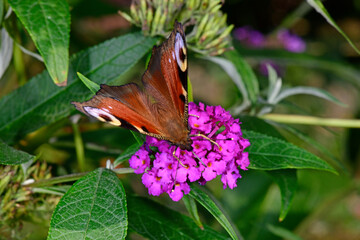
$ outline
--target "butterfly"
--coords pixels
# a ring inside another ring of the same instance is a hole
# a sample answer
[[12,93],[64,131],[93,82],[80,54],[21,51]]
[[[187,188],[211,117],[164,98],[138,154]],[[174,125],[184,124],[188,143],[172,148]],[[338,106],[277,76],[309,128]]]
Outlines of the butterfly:
[[142,77],[142,89],[137,83],[131,83],[119,86],[110,86],[103,84],[100,85],[100,90],[89,101],[83,102],[71,102],[80,111],[101,121],[109,123],[116,126],[122,127],[139,132],[143,134],[167,141],[179,147],[183,150],[192,151],[192,141],[189,134],[190,130],[188,124],[188,106],[187,85],[188,67],[186,42],[184,30],[182,24],[176,21],[173,30],[168,38],[159,46],[153,46],[152,55],[147,68]]

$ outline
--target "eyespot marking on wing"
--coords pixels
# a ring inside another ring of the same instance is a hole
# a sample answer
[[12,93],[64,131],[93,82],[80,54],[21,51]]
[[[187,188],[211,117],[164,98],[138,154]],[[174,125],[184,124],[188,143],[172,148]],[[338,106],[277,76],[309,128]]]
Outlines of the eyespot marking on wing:
[[177,33],[175,39],[175,50],[176,60],[178,65],[182,72],[185,72],[187,68],[187,55],[186,57],[187,51],[184,42],[184,41],[180,33]]
[[144,126],[142,126],[141,129],[145,132],[149,133],[148,129]]
[[185,103],[186,98],[184,94],[180,94],[179,97],[181,101]]
[[90,115],[94,117],[103,122],[106,122],[116,126],[121,126],[121,123],[119,119],[118,119],[113,115],[104,110],[92,107],[86,106],[83,109]]
[[111,122],[112,119],[108,116],[103,114],[99,114],[99,117],[102,118],[107,122]]

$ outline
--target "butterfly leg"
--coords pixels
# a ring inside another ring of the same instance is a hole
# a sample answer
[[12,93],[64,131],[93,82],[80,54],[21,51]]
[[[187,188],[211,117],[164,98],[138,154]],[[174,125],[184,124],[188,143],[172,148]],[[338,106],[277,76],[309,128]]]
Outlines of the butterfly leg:
[[178,163],[180,163],[180,165],[186,168],[186,167],[175,154],[176,151],[176,147],[173,152],[173,156],[176,160],[177,158]]
[[200,162],[206,167],[206,164],[198,157],[194,151],[191,152],[194,154],[194,155],[199,161]]

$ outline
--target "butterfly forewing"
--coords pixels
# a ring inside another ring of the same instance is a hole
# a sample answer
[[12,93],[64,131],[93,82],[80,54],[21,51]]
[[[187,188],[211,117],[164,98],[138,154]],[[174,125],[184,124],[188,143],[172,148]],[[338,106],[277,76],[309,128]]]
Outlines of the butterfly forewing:
[[173,108],[170,109],[176,111],[180,118],[182,118],[187,125],[187,112],[185,110],[187,103],[187,56],[185,36],[182,27],[180,23],[176,23],[173,31],[167,40],[163,44],[158,47],[154,47],[151,59],[150,60],[148,68],[144,74],[142,80],[147,92],[160,102],[165,102]]

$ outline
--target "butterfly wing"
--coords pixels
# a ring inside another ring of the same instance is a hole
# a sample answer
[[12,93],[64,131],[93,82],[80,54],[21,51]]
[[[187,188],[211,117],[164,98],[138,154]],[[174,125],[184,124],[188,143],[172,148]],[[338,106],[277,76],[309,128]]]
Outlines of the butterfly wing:
[[140,132],[141,133],[149,135],[155,135],[156,138],[163,134],[159,128],[153,116],[153,112],[148,97],[140,89],[137,84],[132,83],[120,86],[110,86],[102,84],[100,89],[93,98],[85,102],[72,102],[78,110],[90,116],[95,117],[100,121],[107,122],[113,125],[123,127]]
[[82,103],[78,102],[72,102],[78,110],[90,116],[92,116],[104,122],[134,130],[144,134],[169,141],[185,149],[191,149],[190,142],[188,135],[189,132],[187,124],[188,119],[187,106],[187,61],[185,37],[181,23],[176,22],[173,31],[168,39],[162,45],[153,48],[152,56],[147,69],[142,77],[142,81],[144,85],[144,92],[139,88],[137,84],[133,83],[120,86],[113,86],[101,85],[101,88],[91,100]]
[[185,36],[181,23],[176,22],[174,28],[174,29],[168,39],[159,46],[153,48],[152,56],[147,69],[143,76],[142,81],[145,87],[146,92],[150,94],[157,101],[168,105],[168,109],[176,111],[177,115],[183,122],[185,127],[187,128],[187,121],[188,117],[187,108],[187,54]]

